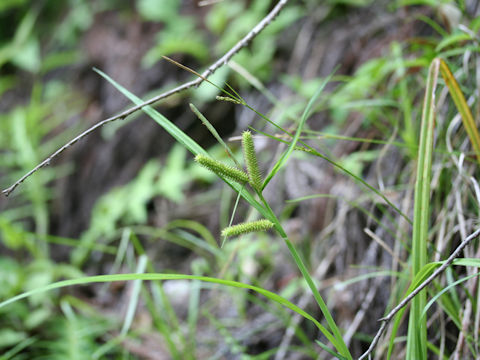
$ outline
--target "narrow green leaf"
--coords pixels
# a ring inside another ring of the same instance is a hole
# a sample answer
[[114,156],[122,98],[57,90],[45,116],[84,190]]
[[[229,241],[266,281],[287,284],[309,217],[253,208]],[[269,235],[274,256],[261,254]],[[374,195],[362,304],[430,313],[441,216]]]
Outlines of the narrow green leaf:
[[[132,290],[129,299],[127,310],[122,328],[120,332],[121,336],[125,336],[130,328],[134,318],[135,313],[138,303],[142,282],[142,281],[138,279],[134,281]],[[141,255],[138,260],[137,270],[137,274],[144,273],[147,263],[148,259],[146,255]]]
[[453,265],[462,266],[468,266],[480,268],[480,259],[476,258],[458,258],[453,261]]
[[266,187],[270,181],[286,162],[293,151],[300,137],[301,133],[306,121],[308,118],[315,103],[321,94],[323,90],[333,75],[333,72],[322,82],[315,93],[309,101],[305,109],[298,126],[295,134],[287,149],[276,163],[269,174],[267,176],[263,184],[262,189]]
[[[180,129],[165,117],[150,106],[146,106],[141,109],[150,116],[181,144],[185,146],[188,150],[194,154],[202,154],[207,155],[206,151]],[[108,75],[97,69],[93,69],[108,81],[120,91],[124,95],[137,105],[143,104],[143,101],[139,98],[134,95],[117,83],[111,78]]]
[[[208,153],[185,133],[164,116],[150,106],[146,106],[141,109],[160,125],[172,136],[179,142],[184,145],[187,149],[195,155],[200,154],[208,156]],[[222,178],[227,184],[244,198],[248,203],[254,207],[265,217],[271,220],[270,215],[263,207],[249,192],[242,188],[242,185],[236,183],[225,178]],[[125,96],[137,105],[141,105],[143,101],[113,80],[109,76],[97,69],[94,70],[107,80]]]
[[240,163],[237,161],[232,151],[229,146],[225,143],[218,133],[214,127],[200,111],[194,105],[190,103],[189,106],[192,111],[201,121],[203,125],[205,125],[210,132],[214,137],[224,148],[238,167],[241,167]]
[[480,164],[480,136],[472,114],[465,99],[458,83],[444,60],[438,58],[433,61],[438,61],[440,66],[440,71],[449,90],[449,92],[460,114],[466,131],[472,144],[472,146],[477,157],[477,160]]
[[433,297],[427,304],[423,310],[421,315],[423,319],[424,316],[425,317],[428,310],[443,294],[451,289],[456,286],[468,280],[478,276],[480,275],[480,272],[462,278],[450,284],[444,288],[434,296]]
[[313,155],[321,158],[325,160],[355,180],[355,181],[360,183],[380,197],[382,199],[394,210],[401,216],[410,224],[413,224],[411,219],[396,206],[383,194],[377,189],[358,176],[353,173],[338,163],[314,149],[305,143],[301,142],[305,147],[305,151]]
[[[429,222],[429,215],[431,171],[432,164],[435,118],[435,93],[439,71],[440,63],[437,58],[430,65],[423,107],[418,155],[417,166],[417,174],[415,187],[414,204],[414,222],[413,227],[411,260],[412,266],[412,276],[415,277],[427,263],[427,246]],[[410,360],[415,358],[422,359],[427,359],[427,338],[426,319],[421,317],[421,313],[426,304],[426,293],[424,289],[412,300],[409,321],[407,339],[407,356]]]
[[[351,177],[357,182],[363,185],[367,188],[373,192],[383,200],[396,212],[401,216],[411,225],[413,224],[411,219],[396,206],[383,194],[378,190],[361,178],[351,172],[338,163],[326,156],[316,150],[303,141],[299,139],[299,143],[301,143],[304,147],[296,146],[294,150],[303,151],[323,159],[346,174]],[[254,130],[257,132],[276,141],[282,142],[288,144],[288,142],[282,139],[263,132],[258,130]],[[287,131],[277,125],[272,123],[274,125],[281,131],[286,134],[290,135]],[[255,111],[254,109],[250,108],[253,111],[266,120],[270,122],[270,120],[260,113]]]
[[279,304],[295,312],[308,320],[312,321],[322,333],[326,336],[328,340],[334,343],[335,339],[331,333],[312,316],[297,306],[286,299],[274,293],[259,287],[234,281],[202,276],[176,274],[146,273],[141,274],[125,274],[103,275],[93,276],[61,281],[57,282],[25,292],[0,303],[0,308],[4,307],[19,300],[41,293],[69,286],[90,284],[91,283],[99,283],[137,280],[142,281],[180,280],[194,280],[250,290],[254,291]]
[[310,289],[322,313],[326,320],[329,327],[333,334],[334,338],[333,341],[329,339],[342,356],[346,357],[350,360],[352,357],[334,320],[327,306],[319,292],[316,284],[310,275],[308,270],[292,242],[290,240],[270,207],[261,194],[258,194],[265,206],[265,212],[270,213],[275,228],[284,241],[288,249],[303,277]]
[[320,347],[331,355],[336,357],[337,358],[341,360],[347,360],[347,358],[333,351],[324,344],[317,340],[314,341],[320,346]]
[[[446,261],[440,261],[438,262],[431,262],[426,264],[422,268],[415,276],[410,285],[405,293],[404,297],[407,297],[409,295],[420,285],[434,272],[436,268],[440,267]],[[404,313],[406,309],[406,306],[397,313],[394,319],[394,323],[391,334],[387,355],[387,359],[390,359],[393,351],[396,334],[401,322]],[[480,259],[472,258],[460,258],[454,260],[451,266],[467,266],[480,268]],[[422,317],[423,315],[423,309],[422,311]]]
[[448,47],[455,44],[460,43],[467,41],[471,41],[472,39],[471,35],[466,33],[458,33],[454,34],[448,35],[436,46],[435,51],[439,52]]

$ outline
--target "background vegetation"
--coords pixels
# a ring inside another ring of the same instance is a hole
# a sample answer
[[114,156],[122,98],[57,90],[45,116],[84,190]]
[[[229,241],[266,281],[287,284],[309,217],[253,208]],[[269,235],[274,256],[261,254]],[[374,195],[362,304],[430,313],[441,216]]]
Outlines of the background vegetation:
[[[200,86],[170,97],[144,115],[139,112],[102,128],[71,148],[24,182],[12,195],[0,198],[0,302],[0,359],[292,359],[357,358],[368,349],[383,317],[475,231],[478,225],[480,188],[477,182],[478,142],[479,42],[480,8],[475,0],[435,1],[302,0],[289,3],[271,25]],[[261,0],[198,2],[175,0],[97,1],[2,0],[0,8],[0,188],[6,188],[82,130],[139,102],[196,76],[161,58],[165,55],[200,73],[225,53],[271,10],[277,2]],[[470,359],[479,358],[478,240],[472,241],[457,261],[414,299],[412,307],[393,319],[371,356],[377,359]],[[194,162],[192,153],[204,153],[224,163],[243,167],[241,136],[250,128],[264,186],[225,184],[218,176]],[[232,238],[220,236],[226,226],[263,218],[272,222],[275,231],[255,232]],[[438,73],[430,66],[435,57],[445,60]],[[458,106],[460,92],[465,96],[466,104]],[[28,293],[17,302],[16,294]]]

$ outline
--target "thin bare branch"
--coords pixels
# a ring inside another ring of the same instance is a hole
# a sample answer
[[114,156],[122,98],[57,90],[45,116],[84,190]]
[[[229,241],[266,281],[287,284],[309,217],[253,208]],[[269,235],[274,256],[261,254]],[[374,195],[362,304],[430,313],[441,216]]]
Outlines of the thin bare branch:
[[272,22],[288,2],[290,0],[280,0],[274,8],[244,37],[238,42],[226,53],[208,68],[196,79],[185,83],[173,89],[158,95],[136,106],[130,108],[119,114],[106,119],[99,122],[82,133],[64,145],[14,183],[14,184],[2,191],[3,195],[8,196],[26,179],[40,169],[50,164],[51,161],[71,146],[104,125],[117,120],[123,119],[147,106],[185,90],[195,86],[198,86],[217,70],[224,65],[237,53],[243,48],[247,46],[262,30]]
[[442,265],[438,268],[423,282],[411,293],[393,309],[389,313],[388,315],[378,320],[382,322],[382,323],[370,346],[367,351],[358,358],[358,360],[362,360],[366,358],[370,355],[376,346],[380,338],[385,330],[387,325],[398,312],[404,307],[422,290],[427,286],[453,262],[455,258],[459,256],[461,252],[469,243],[480,235],[480,229],[478,229],[466,238],[455,250]]

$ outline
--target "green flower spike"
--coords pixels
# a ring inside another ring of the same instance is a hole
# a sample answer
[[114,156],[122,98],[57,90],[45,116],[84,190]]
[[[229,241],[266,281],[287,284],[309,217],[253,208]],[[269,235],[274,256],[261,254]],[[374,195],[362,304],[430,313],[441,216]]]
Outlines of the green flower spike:
[[231,97],[216,96],[216,99],[220,101],[233,102],[231,103],[239,104],[239,105],[243,103],[238,100]]
[[225,228],[222,232],[222,237],[230,237],[237,236],[248,233],[255,232],[266,231],[272,228],[275,225],[271,221],[264,219],[256,221],[243,223],[232,226]]
[[261,174],[259,168],[253,141],[252,135],[250,131],[244,131],[242,138],[242,144],[244,155],[246,165],[249,178],[249,183],[256,191],[261,192],[263,183]]
[[222,163],[209,157],[204,155],[199,154],[195,157],[195,161],[204,167],[218,175],[223,177],[228,178],[239,183],[244,184],[248,182],[249,178],[247,174],[243,171],[231,166]]

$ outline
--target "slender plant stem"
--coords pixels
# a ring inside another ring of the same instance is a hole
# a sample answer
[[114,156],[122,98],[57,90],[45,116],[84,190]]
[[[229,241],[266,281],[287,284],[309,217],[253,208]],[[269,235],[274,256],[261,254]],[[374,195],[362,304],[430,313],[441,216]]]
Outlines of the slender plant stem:
[[320,294],[302,259],[293,244],[289,239],[278,219],[261,193],[257,191],[258,196],[265,207],[272,217],[275,228],[284,241],[289,251],[302,275],[313,294],[314,297],[319,306],[321,311],[327,322],[337,342],[337,351],[342,355],[351,359],[351,355],[333,318],[330,313],[326,304]]

